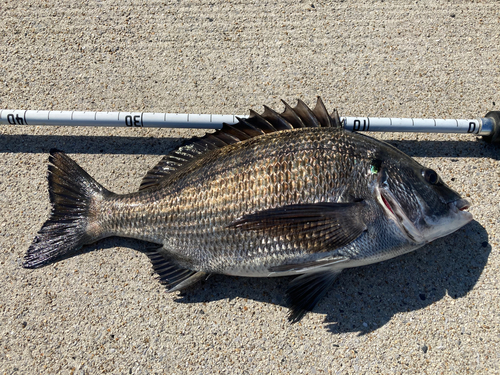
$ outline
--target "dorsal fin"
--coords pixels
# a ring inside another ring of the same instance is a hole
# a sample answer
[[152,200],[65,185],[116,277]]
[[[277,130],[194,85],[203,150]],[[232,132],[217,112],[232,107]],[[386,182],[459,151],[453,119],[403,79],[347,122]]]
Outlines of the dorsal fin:
[[264,105],[264,111],[261,116],[274,126],[273,127],[278,131],[283,130],[289,130],[294,128],[292,124],[281,115],[276,112],[272,109]]
[[295,110],[296,109],[289,106],[283,99],[282,102],[285,106],[285,110],[281,115],[281,117],[285,119],[291,124],[293,128],[302,128],[306,127],[304,123]]
[[277,130],[273,125],[259,114],[251,109],[250,112],[250,118],[251,118],[254,125],[255,126],[262,130],[266,133],[276,132]]
[[[333,119],[328,114],[328,113],[324,104],[320,98],[318,96],[318,99],[315,107],[312,112],[316,117],[321,124],[322,127],[335,127],[340,126],[340,119],[338,119],[338,123],[332,124],[331,120]],[[338,115],[336,111],[335,109],[333,114],[337,114],[337,116],[332,116],[335,118],[332,120],[336,121]]]
[[303,119],[303,122],[310,124],[307,126],[311,127],[313,126],[316,127],[321,127],[321,124],[322,125],[317,117],[303,101],[299,99],[297,105],[294,109],[295,112]]
[[223,124],[223,128],[213,133],[209,133],[202,137],[195,137],[189,140],[166,156],[153,168],[144,177],[140,186],[140,190],[154,186],[172,173],[203,154],[212,150],[269,133],[285,130],[308,127],[341,127],[340,119],[336,110],[330,116],[319,96],[315,107],[312,111],[304,102],[299,99],[297,105],[293,108],[283,101],[285,105],[285,111],[279,114],[265,105],[263,114],[259,114],[250,109],[250,118],[238,118],[238,123],[233,125]]

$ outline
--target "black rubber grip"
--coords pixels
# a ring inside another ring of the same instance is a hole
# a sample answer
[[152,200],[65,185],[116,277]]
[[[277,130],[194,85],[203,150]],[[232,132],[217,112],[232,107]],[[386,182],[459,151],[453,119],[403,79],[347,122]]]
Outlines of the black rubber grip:
[[485,117],[487,117],[493,119],[494,125],[492,133],[490,135],[481,137],[483,140],[489,143],[495,143],[500,142],[500,111],[491,111],[487,113]]

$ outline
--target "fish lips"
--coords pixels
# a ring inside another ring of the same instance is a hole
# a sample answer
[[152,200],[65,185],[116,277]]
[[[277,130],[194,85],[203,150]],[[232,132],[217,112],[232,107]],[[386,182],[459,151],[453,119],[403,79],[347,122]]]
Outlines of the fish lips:
[[469,201],[465,199],[462,198],[457,200],[450,203],[449,204],[451,210],[455,213],[463,212],[463,214],[467,216],[468,215],[470,216],[470,220],[468,221],[472,220],[472,215],[470,212],[466,211],[471,205]]
[[468,200],[462,198],[448,203],[451,212],[455,215],[456,219],[462,223],[457,229],[462,226],[467,224],[473,220],[473,214],[467,211],[471,205]]

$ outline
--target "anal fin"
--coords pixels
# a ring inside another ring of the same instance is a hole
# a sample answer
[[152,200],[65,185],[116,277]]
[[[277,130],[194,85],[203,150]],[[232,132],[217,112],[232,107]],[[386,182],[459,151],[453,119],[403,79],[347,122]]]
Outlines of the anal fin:
[[299,322],[307,312],[311,311],[324,296],[328,290],[332,285],[339,274],[340,274],[341,270],[330,270],[308,273],[302,275],[292,280],[287,290],[287,301],[290,308],[290,313],[287,319],[292,323]]
[[199,281],[208,275],[208,273],[200,271],[196,271],[183,268],[180,267],[162,253],[160,249],[147,252],[146,254],[151,260],[154,270],[157,274],[161,283],[167,286],[167,292],[175,292],[186,288]]

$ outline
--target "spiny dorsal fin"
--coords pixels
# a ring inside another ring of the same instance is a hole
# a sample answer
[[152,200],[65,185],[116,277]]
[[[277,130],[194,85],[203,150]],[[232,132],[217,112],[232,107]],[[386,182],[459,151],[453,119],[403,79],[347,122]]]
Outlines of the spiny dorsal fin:
[[299,99],[297,104],[295,108],[294,109],[296,113],[300,116],[304,123],[308,123],[310,128],[311,127],[321,127],[321,124],[314,114],[309,108],[303,101]]
[[[321,124],[322,127],[339,127],[341,126],[337,111],[334,108],[334,116],[329,116],[325,106],[321,99],[318,97],[316,105],[312,112]],[[338,122],[336,121],[338,117]]]
[[254,125],[266,133],[270,133],[278,131],[277,130],[273,125],[259,114],[253,110],[251,108],[250,113],[250,118],[251,118]]
[[[281,115],[282,119],[283,118],[291,124],[293,128],[302,128],[306,127],[304,123],[301,118],[295,110],[298,107],[294,108],[290,107],[283,99],[282,102],[285,106],[285,110]],[[313,123],[313,126],[316,126],[316,123]]]
[[222,129],[204,136],[192,138],[166,156],[153,168],[144,177],[139,189],[141,190],[155,186],[161,181],[172,173],[203,154],[212,150],[269,133],[285,130],[308,127],[341,127],[340,119],[336,110],[330,116],[319,96],[315,107],[312,111],[304,102],[299,99],[297,105],[293,108],[283,101],[285,105],[285,111],[279,114],[265,105],[263,114],[259,114],[250,109],[250,117],[246,119],[238,118],[238,123],[232,125],[224,124]]

